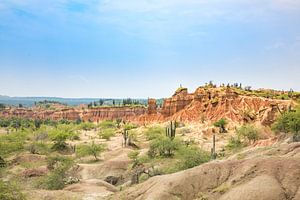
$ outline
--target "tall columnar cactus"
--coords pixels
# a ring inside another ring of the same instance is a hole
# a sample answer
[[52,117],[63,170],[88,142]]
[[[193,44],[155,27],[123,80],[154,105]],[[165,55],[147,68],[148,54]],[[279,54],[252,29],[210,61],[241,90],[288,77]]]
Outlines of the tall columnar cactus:
[[124,141],[124,145],[126,148],[127,141],[129,136],[128,131],[127,129],[124,129],[123,134],[122,132]]
[[211,149],[211,157],[213,160],[216,159],[217,156],[215,148],[215,133],[213,136],[213,147]]
[[169,126],[166,127],[166,136],[173,140],[175,138],[176,132],[176,120],[175,122],[171,121]]

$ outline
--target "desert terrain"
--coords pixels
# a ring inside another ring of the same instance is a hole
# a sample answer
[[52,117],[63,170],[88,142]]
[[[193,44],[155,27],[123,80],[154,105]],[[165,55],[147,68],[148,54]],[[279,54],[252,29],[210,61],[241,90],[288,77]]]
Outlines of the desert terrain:
[[121,199],[143,199],[224,200],[293,200],[300,199],[300,126],[299,93],[270,90],[247,90],[236,86],[225,86],[205,85],[190,94],[186,88],[179,87],[171,98],[165,98],[162,105],[157,105],[155,99],[148,99],[148,105],[92,106],[70,106],[51,103],[47,107],[39,105],[28,107],[7,106],[0,111],[0,199],[7,200],[29,199],[38,200],[59,200],[72,199],[76,200]]

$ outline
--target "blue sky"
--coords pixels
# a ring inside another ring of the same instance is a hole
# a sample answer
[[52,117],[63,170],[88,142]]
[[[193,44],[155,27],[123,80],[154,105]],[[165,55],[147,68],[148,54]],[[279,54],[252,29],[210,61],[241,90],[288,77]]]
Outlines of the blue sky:
[[48,96],[71,97],[168,97],[181,84],[192,91],[206,82],[212,80],[216,83],[238,82],[258,88],[263,87],[267,88],[300,90],[300,1],[296,0],[93,0],[89,1],[69,0],[0,0],[0,94],[14,96]]

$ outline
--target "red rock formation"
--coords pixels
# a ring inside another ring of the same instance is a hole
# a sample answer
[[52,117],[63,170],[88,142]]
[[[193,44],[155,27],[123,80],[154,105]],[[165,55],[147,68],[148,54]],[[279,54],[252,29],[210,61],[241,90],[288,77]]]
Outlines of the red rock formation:
[[156,99],[148,99],[148,110],[147,114],[150,115],[156,115],[157,113],[157,108]]
[[165,99],[161,110],[161,114],[165,117],[167,117],[171,116],[185,108],[188,105],[193,101],[193,95],[188,93],[186,88],[180,88],[180,90],[177,90],[173,96],[171,98]]
[[102,120],[121,119],[131,121],[142,122],[165,121],[169,120],[188,121],[196,121],[208,120],[215,121],[224,118],[236,122],[260,121],[263,125],[268,125],[272,124],[278,112],[285,110],[293,103],[289,100],[278,100],[259,97],[238,95],[235,91],[229,88],[215,88],[199,87],[195,92],[189,94],[186,88],[179,88],[172,97],[165,99],[162,108],[157,108],[155,99],[148,99],[148,108],[140,106],[107,107],[91,108],[91,109],[82,107],[72,108],[63,108],[54,110],[32,109],[28,109],[22,108],[5,110],[0,112],[0,117],[22,117],[29,118],[50,119],[57,120],[62,119],[75,120],[80,118],[85,121],[92,121],[97,122]]
[[148,109],[142,106],[133,106],[135,107],[127,106],[123,106],[121,107],[103,107],[88,109],[82,111],[81,114],[81,118],[85,121],[91,121],[98,122],[102,120],[106,120],[121,119],[126,120],[133,121],[139,117],[140,116],[146,114],[147,110]]
[[[239,95],[229,88],[208,88],[200,87],[192,94],[186,94],[183,96],[179,94],[175,94],[172,98],[166,100],[163,109],[166,109],[163,113],[166,118],[183,121],[199,121],[204,118],[204,119],[214,121],[224,118],[237,122],[241,122],[245,121],[245,118],[250,119],[253,121],[261,121],[265,125],[270,125],[276,117],[276,114],[281,110],[286,110],[291,103],[291,101],[283,100],[277,100],[251,96],[245,96]],[[166,111],[170,110],[170,112]]]

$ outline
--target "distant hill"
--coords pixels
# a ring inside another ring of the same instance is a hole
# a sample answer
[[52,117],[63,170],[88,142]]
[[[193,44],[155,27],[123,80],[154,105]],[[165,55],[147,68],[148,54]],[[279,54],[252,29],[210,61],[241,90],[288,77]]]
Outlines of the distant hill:
[[[26,107],[34,106],[35,102],[48,101],[54,101],[71,106],[76,106],[82,104],[88,104],[92,102],[99,102],[99,100],[103,101],[103,105],[112,105],[114,100],[116,105],[121,104],[123,100],[123,99],[103,98],[69,98],[49,97],[12,97],[1,95],[0,96],[0,103],[8,105],[12,105],[16,106],[20,104],[21,104]],[[133,99],[138,101],[142,104],[147,104],[147,99]]]

